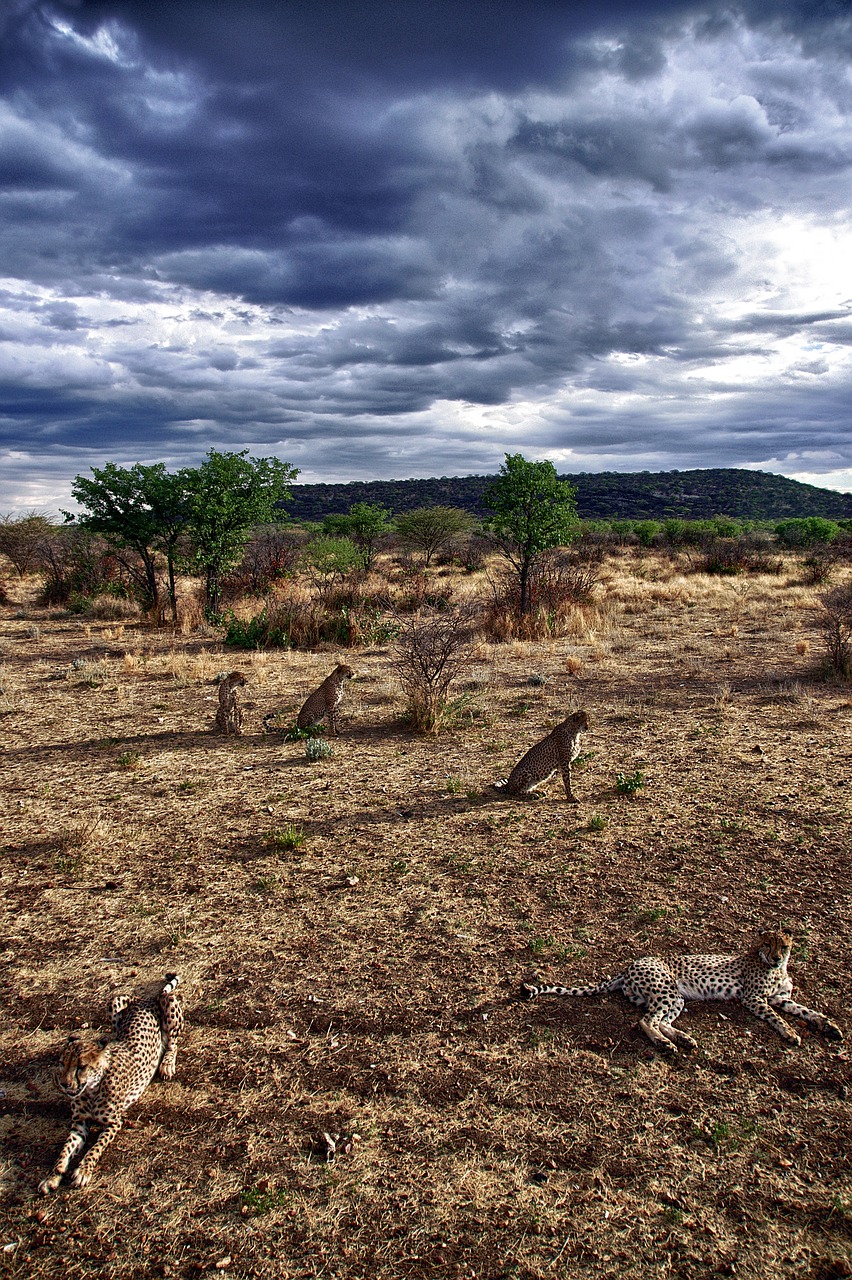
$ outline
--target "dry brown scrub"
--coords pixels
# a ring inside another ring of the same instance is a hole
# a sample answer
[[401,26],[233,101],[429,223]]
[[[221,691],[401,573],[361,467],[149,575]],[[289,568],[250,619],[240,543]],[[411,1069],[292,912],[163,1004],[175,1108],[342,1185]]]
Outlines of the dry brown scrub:
[[[647,1276],[835,1277],[849,1274],[852,1225],[846,1055],[809,1036],[796,1052],[736,1006],[690,1004],[682,1021],[701,1044],[693,1058],[663,1063],[632,1030],[637,1014],[618,999],[521,1005],[511,998],[527,973],[579,982],[614,971],[625,957],[656,950],[738,948],[759,921],[781,917],[795,929],[794,975],[804,998],[849,1029],[849,797],[852,713],[848,689],[814,675],[822,645],[815,595],[782,579],[681,579],[649,556],[608,565],[605,631],[542,644],[477,645],[463,686],[470,712],[436,742],[405,733],[385,648],[346,654],[359,675],[343,708],[345,731],[327,763],[307,764],[302,745],[260,732],[263,714],[294,711],[334,662],[334,652],[239,654],[249,677],[243,739],[214,735],[215,675],[235,658],[207,633],[174,637],[138,624],[78,620],[32,608],[22,590],[2,613],[2,886],[6,916],[3,938],[3,1272],[10,1276],[458,1277]],[[49,1079],[56,1047],[70,1028],[105,1022],[104,1005],[115,986],[133,988],[174,968],[184,974],[188,1020],[174,1084],[151,1086],[87,1190],[42,1201],[34,1193],[65,1131],[67,1114]],[[575,780],[580,806],[567,806],[557,786],[542,801],[493,800],[485,789],[574,704],[589,709],[588,761]],[[615,775],[641,771],[646,783],[632,799],[617,793]],[[324,1132],[343,1135],[329,1164]]]

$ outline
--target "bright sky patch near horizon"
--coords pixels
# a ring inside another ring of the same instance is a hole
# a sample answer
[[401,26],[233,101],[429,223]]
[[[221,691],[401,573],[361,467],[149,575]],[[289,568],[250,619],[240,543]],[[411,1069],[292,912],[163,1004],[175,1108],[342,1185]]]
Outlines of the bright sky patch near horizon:
[[545,0],[394,0],[243,0],[5,0],[0,30],[0,512],[69,507],[71,479],[109,461],[195,465],[211,447],[278,456],[300,467],[303,482],[495,472],[507,450],[553,461],[561,472],[737,466],[768,470],[829,487],[852,490],[852,227],[849,216],[852,151],[852,14],[847,3],[749,1],[728,6],[670,1],[553,4]]

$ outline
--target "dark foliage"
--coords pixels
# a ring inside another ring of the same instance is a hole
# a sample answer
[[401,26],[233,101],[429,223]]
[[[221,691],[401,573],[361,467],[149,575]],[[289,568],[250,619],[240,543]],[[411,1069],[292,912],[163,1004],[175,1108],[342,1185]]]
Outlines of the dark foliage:
[[[779,521],[789,517],[852,518],[852,497],[768,473],[729,468],[664,472],[576,474],[559,477],[574,485],[578,515],[584,519],[628,519],[632,520],[709,519],[721,512],[737,519]],[[354,502],[378,502],[397,513],[431,505],[456,506],[481,517],[486,514],[481,498],[494,476],[470,476],[415,480],[396,480],[290,486],[293,497],[287,511],[297,520],[321,520],[327,515],[349,509]]]

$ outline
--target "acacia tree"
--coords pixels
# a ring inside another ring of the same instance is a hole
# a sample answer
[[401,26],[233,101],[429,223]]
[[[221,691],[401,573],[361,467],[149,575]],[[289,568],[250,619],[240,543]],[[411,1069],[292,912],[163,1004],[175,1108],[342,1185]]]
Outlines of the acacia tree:
[[[83,510],[77,521],[80,527],[101,535],[114,546],[132,549],[142,560],[142,584],[149,606],[157,609],[159,602],[159,587],[154,546],[157,535],[157,528],[146,490],[147,473],[154,469],[137,464],[129,469],[108,462],[103,468],[91,468],[92,477],[76,476],[71,487],[72,494]],[[76,517],[66,515],[66,519],[72,520]]]
[[520,614],[528,613],[530,574],[539,556],[553,547],[569,545],[577,536],[578,528],[574,489],[568,482],[560,481],[552,463],[548,461],[531,461],[518,454],[506,454],[498,476],[487,488],[483,497],[483,505],[493,513],[486,526],[489,537],[517,572],[520,589]]
[[209,617],[216,617],[220,612],[221,582],[224,575],[238,564],[255,525],[281,523],[286,517],[278,504],[290,498],[289,482],[298,475],[298,469],[276,458],[250,458],[246,449],[237,453],[223,453],[211,448],[202,466],[180,471],[187,502],[188,563],[203,574],[205,582],[205,611]]
[[141,560],[144,592],[150,606],[159,610],[160,586],[157,571],[157,551],[165,552],[168,571],[168,594],[171,605],[173,621],[177,623],[177,604],[175,586],[175,550],[177,542],[187,525],[188,507],[182,474],[169,474],[162,463],[152,465],[136,464],[128,469],[109,463],[102,468],[92,468],[92,478],[77,476],[72,485],[72,494],[84,510],[76,521],[81,527],[100,534],[114,546],[128,548],[137,553]]
[[416,509],[399,515],[396,520],[397,535],[404,545],[423,552],[425,557],[424,566],[428,568],[433,555],[462,534],[469,533],[473,527],[473,518],[468,512],[460,508],[443,506],[435,506]]
[[43,559],[43,546],[45,541],[53,532],[55,527],[50,518],[42,514],[31,511],[16,519],[12,514],[0,517],[0,552],[6,555],[21,579],[33,569],[39,566]]

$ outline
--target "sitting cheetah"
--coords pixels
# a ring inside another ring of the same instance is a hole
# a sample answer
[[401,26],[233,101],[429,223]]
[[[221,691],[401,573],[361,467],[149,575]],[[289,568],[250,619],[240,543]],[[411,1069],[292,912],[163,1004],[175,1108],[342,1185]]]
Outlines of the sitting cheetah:
[[184,1022],[180,999],[174,994],[180,980],[177,974],[168,974],[158,996],[130,1004],[127,996],[115,996],[110,1003],[113,1036],[86,1041],[78,1034],[71,1035],[64,1046],[56,1083],[71,1101],[72,1128],[49,1177],[40,1183],[39,1189],[44,1195],[57,1190],[73,1159],[84,1148],[91,1122],[101,1127],[101,1133],[70,1177],[71,1185],[78,1188],[86,1185],[105,1150],[119,1132],[127,1109],[139,1098],[157,1073],[164,1079],[171,1079],[175,1073],[177,1042]]
[[335,669],[306,700],[298,714],[296,723],[299,729],[307,729],[320,722],[323,718],[327,718],[331,733],[336,736],[338,732],[337,708],[343,697],[344,682],[353,678],[355,673],[348,665],[339,664]]
[[571,787],[571,764],[579,754],[581,733],[588,728],[588,716],[583,709],[568,717],[543,739],[528,750],[507,778],[492,785],[502,795],[528,795],[552,778],[558,768],[561,772],[567,797],[570,802],[577,803]]
[[789,1045],[800,1045],[801,1039],[774,1010],[779,1010],[810,1024],[830,1040],[842,1040],[842,1031],[823,1014],[790,1000],[794,983],[786,971],[793,939],[788,932],[766,928],[758,933],[754,946],[746,955],[689,955],[669,958],[645,957],[635,960],[619,974],[596,985],[576,988],[523,983],[522,998],[533,999],[541,995],[572,996],[595,996],[614,991],[622,991],[630,1001],[648,1009],[639,1026],[659,1051],[676,1052],[676,1045],[691,1050],[697,1046],[693,1039],[672,1025],[684,1008],[684,997],[700,1000],[737,999],[751,1012],[768,1023]]
[[242,710],[237,692],[237,686],[243,686],[247,683],[247,679],[240,671],[234,671],[222,676],[219,680],[219,705],[216,715],[215,723],[218,730],[227,735],[241,736],[242,731]]

